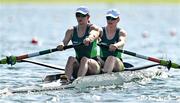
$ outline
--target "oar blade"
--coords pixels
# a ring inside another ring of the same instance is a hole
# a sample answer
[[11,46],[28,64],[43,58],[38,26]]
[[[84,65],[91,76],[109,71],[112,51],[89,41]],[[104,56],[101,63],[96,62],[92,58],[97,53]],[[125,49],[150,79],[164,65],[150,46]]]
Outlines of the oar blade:
[[5,58],[0,60],[0,64],[7,64],[7,59]]
[[164,66],[167,66],[169,68],[180,69],[180,65],[176,63],[170,62],[172,61],[160,60],[160,64]]
[[14,65],[16,62],[16,57],[14,56],[7,56],[7,57],[1,60],[0,59],[0,64],[9,64]]
[[180,69],[180,65],[175,63],[174,64],[173,62],[171,67],[176,69]]

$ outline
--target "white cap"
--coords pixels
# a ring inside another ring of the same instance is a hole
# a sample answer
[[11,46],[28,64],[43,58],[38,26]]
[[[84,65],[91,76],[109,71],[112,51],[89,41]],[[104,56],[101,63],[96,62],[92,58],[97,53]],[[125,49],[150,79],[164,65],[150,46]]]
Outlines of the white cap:
[[108,10],[106,14],[106,18],[108,16],[115,18],[118,18],[120,14],[119,13],[116,9],[110,9],[112,10]]
[[76,9],[76,13],[80,13],[85,15],[88,14],[89,14],[89,12],[88,8],[84,6],[80,6],[80,7]]

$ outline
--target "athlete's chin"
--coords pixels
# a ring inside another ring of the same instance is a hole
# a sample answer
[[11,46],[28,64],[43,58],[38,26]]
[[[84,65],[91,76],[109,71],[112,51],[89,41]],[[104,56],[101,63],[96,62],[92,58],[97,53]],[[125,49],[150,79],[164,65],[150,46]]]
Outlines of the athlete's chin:
[[109,26],[112,26],[114,24],[112,23],[108,23]]
[[80,24],[84,23],[80,20],[77,22]]
[[83,25],[84,23],[83,22],[79,22],[79,25]]

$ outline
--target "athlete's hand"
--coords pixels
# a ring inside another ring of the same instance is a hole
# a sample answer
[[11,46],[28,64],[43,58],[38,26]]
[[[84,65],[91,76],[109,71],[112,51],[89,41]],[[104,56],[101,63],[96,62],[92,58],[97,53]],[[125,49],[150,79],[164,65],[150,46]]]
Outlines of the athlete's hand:
[[92,41],[88,38],[85,38],[83,41],[84,45],[89,46],[89,45],[91,42]]
[[115,51],[117,48],[118,47],[114,44],[110,44],[109,49],[109,51]]
[[57,48],[59,51],[63,51],[64,49],[64,45],[65,44],[61,43],[57,46]]

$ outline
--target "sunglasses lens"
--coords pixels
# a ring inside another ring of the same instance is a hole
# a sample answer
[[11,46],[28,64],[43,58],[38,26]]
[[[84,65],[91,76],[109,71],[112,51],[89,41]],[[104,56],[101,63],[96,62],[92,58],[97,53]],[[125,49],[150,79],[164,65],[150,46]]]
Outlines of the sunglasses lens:
[[107,16],[106,19],[109,20],[116,20],[118,18],[112,18],[114,17]]
[[76,17],[86,17],[86,15],[80,13],[76,13]]

